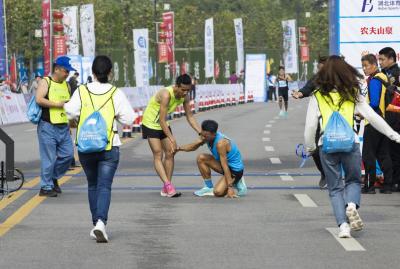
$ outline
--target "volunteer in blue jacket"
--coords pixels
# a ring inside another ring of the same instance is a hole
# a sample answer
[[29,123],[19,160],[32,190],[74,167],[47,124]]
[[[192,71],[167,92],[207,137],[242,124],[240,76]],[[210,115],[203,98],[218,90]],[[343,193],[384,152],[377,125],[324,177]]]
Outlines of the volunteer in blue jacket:
[[[308,107],[305,130],[305,141],[308,152],[313,153],[318,145],[320,148],[320,156],[327,181],[330,199],[339,229],[338,237],[343,238],[347,238],[351,237],[350,230],[361,230],[364,226],[357,209],[360,207],[361,187],[361,157],[358,134],[354,133],[355,144],[350,152],[325,153],[322,149],[323,134],[330,117],[334,111],[338,111],[352,128],[354,124],[354,113],[360,113],[377,130],[396,142],[400,143],[400,135],[391,129],[384,119],[374,112],[360,93],[359,79],[362,77],[357,70],[344,61],[340,56],[330,56],[323,67],[318,73],[315,81],[318,89],[311,98]],[[315,142],[315,135],[318,125],[320,125],[321,136],[317,146]],[[341,167],[343,167],[345,178],[345,185],[341,177]]]
[[76,90],[71,99],[64,107],[67,113],[68,118],[72,120],[78,120],[77,136],[79,136],[80,129],[85,121],[95,110],[99,110],[107,125],[108,144],[102,152],[84,153],[80,152],[78,147],[79,158],[88,181],[88,196],[93,225],[95,226],[90,232],[90,237],[97,240],[97,242],[102,243],[108,242],[108,236],[105,228],[108,218],[108,213],[111,200],[111,187],[113,180],[119,161],[119,148],[121,142],[118,134],[116,120],[124,125],[129,125],[133,123],[135,115],[131,106],[124,93],[113,85],[109,83],[112,67],[112,61],[106,56],[97,56],[92,65],[92,72],[94,76],[94,82],[82,85]]
[[[378,160],[379,165],[382,169],[384,176],[384,186],[381,192],[387,194],[391,194],[392,180],[392,176],[393,172],[392,167],[392,162],[390,154],[390,140],[378,131],[366,121],[363,137],[363,144],[362,157],[365,168],[365,179],[363,193],[371,194],[375,194],[376,168],[376,160]],[[386,95],[386,88],[385,83],[388,83],[388,79],[386,75],[379,71],[376,56],[372,54],[368,54],[363,56],[361,60],[364,73],[367,77],[367,102],[376,113],[385,119],[386,111],[385,97]]]
[[[202,122],[202,129],[200,138],[193,143],[178,147],[176,151],[183,151],[188,152],[197,150],[202,145],[207,144],[208,147],[212,154],[201,154],[197,157],[197,161],[199,169],[204,181],[204,187],[193,193],[197,196],[214,196],[221,197],[225,196],[231,198],[239,196],[243,196],[248,192],[243,178],[244,166],[241,154],[235,142],[223,134],[218,131],[218,123],[212,120],[206,120]],[[211,178],[211,169],[223,175],[214,188]],[[236,189],[238,193],[234,193]]]

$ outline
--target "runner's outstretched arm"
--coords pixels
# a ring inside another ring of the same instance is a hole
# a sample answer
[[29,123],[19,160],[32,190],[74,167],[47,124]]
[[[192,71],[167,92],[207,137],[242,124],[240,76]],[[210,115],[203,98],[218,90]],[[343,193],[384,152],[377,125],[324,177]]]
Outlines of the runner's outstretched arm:
[[202,132],[201,131],[201,129],[195,118],[194,119],[193,115],[191,111],[190,104],[190,97],[188,96],[186,96],[183,104],[186,116],[186,118],[191,127],[198,133]]
[[202,139],[197,139],[195,142],[181,146],[180,145],[177,149],[177,151],[181,151],[188,152],[194,151],[196,150],[205,143]]

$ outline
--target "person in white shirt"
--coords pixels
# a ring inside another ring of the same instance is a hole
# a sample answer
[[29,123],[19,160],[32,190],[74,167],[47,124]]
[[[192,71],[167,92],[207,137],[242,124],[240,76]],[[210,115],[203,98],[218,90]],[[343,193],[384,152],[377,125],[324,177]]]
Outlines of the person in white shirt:
[[[359,114],[367,120],[377,130],[398,143],[400,143],[400,135],[396,132],[377,114],[372,109],[367,103],[364,97],[360,93],[359,80],[361,76],[356,69],[351,66],[338,56],[330,56],[324,66],[318,73],[315,80],[317,89],[311,98],[308,106],[304,136],[307,150],[310,154],[314,152],[317,146],[320,147],[320,155],[322,164],[326,177],[331,202],[336,220],[339,227],[339,232],[338,236],[341,238],[347,238],[351,237],[350,230],[361,230],[364,226],[357,210],[360,206],[361,188],[361,157],[358,134],[354,133],[355,142],[353,148],[350,152],[326,153],[321,149],[323,142],[323,134],[328,121],[334,110],[337,111],[343,116],[350,126],[354,126],[354,115]],[[321,137],[316,146],[315,135],[318,125],[320,125],[321,131]],[[341,176],[341,166],[343,167],[345,176],[345,183],[344,185]]]
[[119,161],[119,147],[121,143],[118,133],[115,119],[123,125],[131,125],[136,117],[130,104],[124,93],[119,89],[109,83],[109,79],[113,65],[110,59],[106,56],[97,56],[94,60],[92,67],[92,72],[94,75],[94,82],[82,85],[75,91],[70,101],[64,105],[68,119],[73,120],[79,120],[77,131],[77,137],[84,121],[96,110],[100,112],[107,125],[107,133],[109,141],[104,151],[89,153],[79,152],[79,146],[78,149],[79,159],[87,178],[88,184],[88,195],[93,224],[95,226],[90,233],[91,238],[96,239],[98,243],[108,242],[108,237],[104,226],[107,224],[108,214],[111,198],[111,187],[113,180]]

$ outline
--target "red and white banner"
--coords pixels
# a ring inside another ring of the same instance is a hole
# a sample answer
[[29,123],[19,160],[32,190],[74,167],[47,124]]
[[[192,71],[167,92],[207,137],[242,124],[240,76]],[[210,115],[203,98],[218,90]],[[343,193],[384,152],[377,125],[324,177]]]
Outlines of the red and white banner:
[[43,46],[44,66],[44,74],[49,76],[50,72],[51,61],[50,58],[50,0],[43,0],[42,3],[42,26]]
[[166,43],[159,43],[158,46],[158,62],[161,63],[168,63],[168,47]]
[[214,72],[214,77],[215,79],[219,78],[220,72],[220,68],[218,60],[215,61]]
[[1,124],[10,124],[24,122],[28,121],[26,114],[26,105],[23,94],[18,94],[7,91],[1,91],[0,102],[0,114]]
[[55,59],[60,56],[65,55],[67,54],[66,41],[64,36],[59,35],[55,36],[57,35],[53,36],[53,59]]
[[166,37],[166,41],[168,57],[168,63],[171,64],[175,62],[174,47],[174,12],[165,12],[167,13],[163,13],[163,22],[166,26],[165,31]]
[[309,60],[309,46],[300,46],[301,62],[308,62]]
[[10,70],[10,79],[11,83],[16,84],[17,82],[17,63],[15,54],[11,57]]

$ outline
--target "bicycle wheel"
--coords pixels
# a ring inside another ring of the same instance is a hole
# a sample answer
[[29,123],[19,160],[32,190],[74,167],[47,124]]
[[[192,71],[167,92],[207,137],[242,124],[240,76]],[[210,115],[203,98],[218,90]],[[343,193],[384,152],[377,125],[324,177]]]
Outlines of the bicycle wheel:
[[14,192],[18,190],[23,186],[24,180],[24,176],[22,172],[17,168],[15,168],[14,171],[14,177],[10,180],[5,180],[4,182],[5,186],[4,187],[4,191],[10,193],[10,192]]

